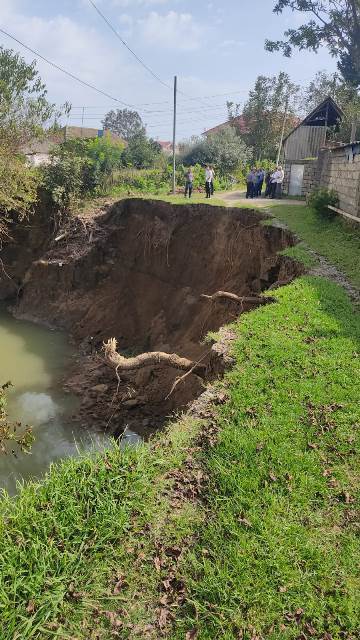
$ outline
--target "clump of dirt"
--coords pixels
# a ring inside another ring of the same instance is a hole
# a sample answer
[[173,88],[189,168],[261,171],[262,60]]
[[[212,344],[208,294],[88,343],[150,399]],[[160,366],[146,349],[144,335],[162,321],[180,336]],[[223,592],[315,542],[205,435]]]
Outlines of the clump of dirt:
[[78,218],[70,233],[66,231],[40,259],[35,261],[26,273],[16,308],[16,315],[59,327],[68,331],[80,346],[82,356],[68,384],[82,397],[83,423],[95,422],[119,432],[126,426],[138,432],[148,433],[175,410],[183,407],[200,394],[204,380],[191,373],[171,391],[180,372],[159,365],[121,374],[119,380],[98,354],[104,340],[116,337],[122,355],[135,355],[145,351],[162,351],[205,362],[210,376],[218,374],[220,359],[204,342],[206,334],[235,319],[239,314],[253,307],[253,303],[226,299],[208,300],[202,294],[211,295],[220,290],[242,296],[257,296],[277,282],[287,282],[300,273],[300,266],[289,258],[278,255],[278,251],[294,244],[293,236],[287,230],[261,225],[261,216],[253,211],[197,205],[176,206],[162,202],[133,199],[119,202],[89,222]]

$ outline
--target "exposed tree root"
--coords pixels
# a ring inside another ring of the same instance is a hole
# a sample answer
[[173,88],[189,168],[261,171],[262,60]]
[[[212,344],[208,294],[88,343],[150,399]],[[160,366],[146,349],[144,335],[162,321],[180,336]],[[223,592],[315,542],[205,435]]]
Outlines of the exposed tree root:
[[105,354],[105,359],[106,363],[112,366],[118,371],[126,371],[139,369],[145,366],[158,365],[162,365],[185,371],[191,371],[204,378],[206,371],[206,366],[194,362],[186,358],[181,357],[176,354],[170,354],[163,352],[147,352],[134,357],[126,358],[117,352],[117,340],[113,338],[104,343],[103,349]]
[[249,296],[244,296],[240,297],[235,294],[228,292],[222,291],[218,291],[211,295],[207,295],[203,294],[199,297],[206,299],[212,300],[223,299],[229,299],[237,302],[243,304],[243,303],[258,304],[267,304],[271,302],[275,302],[277,300],[273,297]]

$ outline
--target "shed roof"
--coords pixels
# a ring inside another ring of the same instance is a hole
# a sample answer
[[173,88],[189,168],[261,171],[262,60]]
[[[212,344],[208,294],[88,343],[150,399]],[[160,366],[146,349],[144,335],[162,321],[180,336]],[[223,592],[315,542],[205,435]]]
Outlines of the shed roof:
[[284,139],[284,143],[299,127],[306,126],[318,126],[316,127],[333,126],[343,117],[343,111],[329,95],[325,100],[324,100],[293,129]]

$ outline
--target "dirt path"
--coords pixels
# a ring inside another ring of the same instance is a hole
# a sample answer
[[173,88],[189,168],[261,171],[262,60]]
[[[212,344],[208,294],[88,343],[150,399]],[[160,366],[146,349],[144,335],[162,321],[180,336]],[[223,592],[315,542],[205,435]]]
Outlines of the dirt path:
[[[275,204],[294,205],[296,206],[305,204],[303,200],[297,200],[285,198],[278,200],[271,201],[263,197],[261,198],[254,198],[247,201],[255,208],[261,208],[265,206],[265,204],[270,206]],[[231,191],[217,194],[222,198],[228,207],[238,202],[246,201],[246,191]]]

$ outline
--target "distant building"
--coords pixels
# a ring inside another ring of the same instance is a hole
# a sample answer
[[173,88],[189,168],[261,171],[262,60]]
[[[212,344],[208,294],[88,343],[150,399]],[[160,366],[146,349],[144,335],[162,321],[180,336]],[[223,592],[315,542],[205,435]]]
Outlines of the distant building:
[[120,142],[126,144],[121,137],[107,130],[101,130],[93,128],[69,126],[65,126],[58,131],[49,135],[43,140],[35,140],[29,143],[23,150],[24,154],[33,166],[38,166],[42,164],[46,164],[50,161],[49,152],[57,145],[71,139],[91,139],[105,136],[109,138],[114,142]]
[[[171,141],[166,141],[156,140],[161,147],[162,150],[165,155],[171,155],[173,151],[173,145]],[[178,152],[178,145],[176,145],[175,150],[177,154]]]
[[[226,127],[231,126],[237,129],[240,134],[244,134],[249,133],[249,129],[244,116],[240,114],[239,116],[218,125],[204,132],[203,135],[207,137],[218,132]],[[290,116],[290,114],[287,118],[287,123],[293,126],[297,126],[300,121],[298,117]],[[276,114],[283,119],[285,114],[281,113]]]
[[241,132],[239,133],[247,133],[248,130],[243,115],[241,115],[218,125],[208,130],[204,131],[203,135],[207,137],[213,134],[217,133],[223,129],[229,126],[233,126]]

